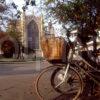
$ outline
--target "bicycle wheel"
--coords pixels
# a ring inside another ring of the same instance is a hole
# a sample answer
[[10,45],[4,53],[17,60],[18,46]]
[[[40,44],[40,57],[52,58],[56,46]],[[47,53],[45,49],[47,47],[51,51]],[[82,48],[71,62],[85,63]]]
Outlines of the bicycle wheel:
[[[51,84],[52,86],[55,90],[56,91],[59,93],[64,94],[67,100],[78,100],[78,98],[82,92],[83,90],[83,81],[80,75],[74,68],[70,67],[68,71],[67,76],[65,80],[60,86],[56,87],[63,79],[64,74],[65,70],[65,67],[62,66],[62,67],[56,69],[53,73],[51,77]],[[58,100],[58,98],[56,99]]]
[[54,65],[49,67],[48,67],[41,72],[37,78],[35,85],[36,91],[37,93],[40,98],[40,100],[42,99],[43,100],[53,100],[60,95],[61,95],[61,94],[54,90],[52,86],[51,85],[51,77],[53,73],[56,69],[60,68],[60,65]]

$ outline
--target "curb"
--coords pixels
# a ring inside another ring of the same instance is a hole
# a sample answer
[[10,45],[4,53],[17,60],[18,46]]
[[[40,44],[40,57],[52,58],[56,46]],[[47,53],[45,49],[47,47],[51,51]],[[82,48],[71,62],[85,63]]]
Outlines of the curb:
[[[41,61],[41,60],[36,60],[36,61],[0,61],[0,64],[22,64],[29,63],[33,63],[37,61]],[[42,60],[43,61],[44,61],[46,60]]]
[[19,62],[15,61],[0,61],[0,64],[21,64],[28,63],[32,63],[36,61],[22,61],[24,62],[18,61]]

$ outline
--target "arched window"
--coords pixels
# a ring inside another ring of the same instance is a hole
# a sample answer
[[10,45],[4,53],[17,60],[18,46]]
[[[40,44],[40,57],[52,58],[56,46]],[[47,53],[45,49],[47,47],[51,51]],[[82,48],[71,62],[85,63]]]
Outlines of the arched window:
[[28,37],[28,49],[30,50],[34,50],[39,49],[39,32],[37,24],[33,19],[28,25],[27,28],[28,33],[27,31],[28,35],[27,33]]

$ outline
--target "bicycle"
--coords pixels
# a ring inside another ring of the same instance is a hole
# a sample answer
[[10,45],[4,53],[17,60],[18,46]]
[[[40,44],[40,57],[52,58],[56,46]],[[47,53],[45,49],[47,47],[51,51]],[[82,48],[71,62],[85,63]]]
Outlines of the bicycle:
[[[38,95],[41,98],[39,99],[46,100],[58,100],[58,98],[59,98],[63,95],[65,95],[65,99],[62,100],[78,100],[81,95],[83,92],[85,86],[84,85],[84,78],[85,80],[86,76],[89,76],[99,87],[100,85],[100,78],[95,77],[94,73],[96,73],[98,72],[100,76],[100,70],[99,70],[93,66],[81,56],[75,52],[78,51],[78,52],[83,48],[80,48],[79,45],[77,50],[73,50],[73,48],[70,48],[67,58],[68,58],[68,61],[64,64],[53,64],[53,65],[46,68],[40,73],[36,81],[36,86],[35,84],[36,90],[36,91]],[[73,60],[74,57],[72,56],[76,56],[81,60]],[[43,77],[44,74],[44,79]],[[47,76],[47,81],[46,79]],[[50,92],[49,90],[50,88]]]

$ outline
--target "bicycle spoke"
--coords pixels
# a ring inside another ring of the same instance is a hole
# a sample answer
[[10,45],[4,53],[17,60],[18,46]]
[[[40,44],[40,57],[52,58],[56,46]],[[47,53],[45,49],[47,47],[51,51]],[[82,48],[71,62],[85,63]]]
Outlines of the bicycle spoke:
[[57,88],[61,85],[62,85],[64,81],[61,81],[60,83],[55,86],[55,88]]
[[76,98],[80,95],[81,91],[80,93],[81,89],[81,81],[79,75],[78,77],[78,73],[72,69],[68,70],[68,73],[66,78],[65,79],[64,81],[64,71],[63,67],[57,66],[53,66],[53,67],[45,69],[43,72],[41,72],[36,83],[37,84],[36,86],[38,95],[44,100],[54,100],[54,98],[58,97],[62,94],[66,94],[66,97],[70,97],[69,96],[73,99],[76,100]]
[[[63,69],[59,69],[55,70],[55,71],[52,76],[52,85],[57,92],[64,94],[69,94],[67,95],[74,94],[72,97],[72,98],[76,98],[74,99],[76,100],[77,97],[79,96],[82,90],[81,87],[82,89],[82,82],[78,73],[79,72],[74,71],[74,69],[69,69],[68,72],[66,79],[62,82],[61,79],[63,80],[63,74],[65,74],[61,72],[63,72]],[[62,75],[62,77],[58,78],[60,77],[58,77],[61,73]]]

